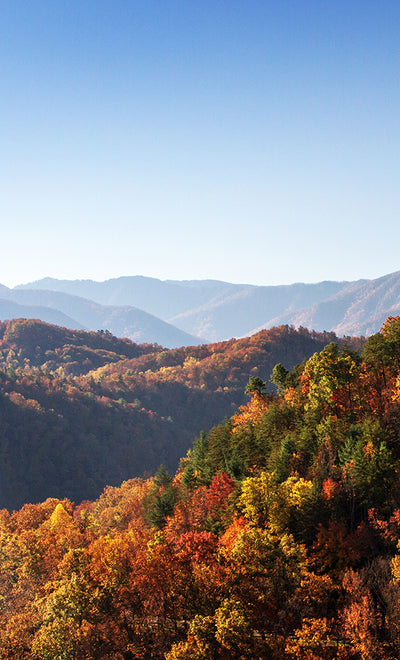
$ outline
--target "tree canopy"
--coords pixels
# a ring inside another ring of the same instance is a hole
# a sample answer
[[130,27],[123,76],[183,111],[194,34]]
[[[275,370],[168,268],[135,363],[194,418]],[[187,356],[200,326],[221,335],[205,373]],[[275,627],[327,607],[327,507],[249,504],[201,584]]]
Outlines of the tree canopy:
[[390,660],[400,656],[399,618],[400,606],[400,375],[396,355],[400,347],[397,318],[388,320],[378,338],[369,339],[361,356],[345,346],[330,344],[290,371],[296,377],[281,379],[278,393],[265,394],[256,386],[233,415],[196,439],[173,477],[163,466],[153,477],[127,480],[117,487],[107,487],[98,499],[75,504],[67,499],[50,498],[39,504],[27,504],[11,514],[0,511],[0,656],[6,660],[135,658],[156,659],[239,658],[377,660]]

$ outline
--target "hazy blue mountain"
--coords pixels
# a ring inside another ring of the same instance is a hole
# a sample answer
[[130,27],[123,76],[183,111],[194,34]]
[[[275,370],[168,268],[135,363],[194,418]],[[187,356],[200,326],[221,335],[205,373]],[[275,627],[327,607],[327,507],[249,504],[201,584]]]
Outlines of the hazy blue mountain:
[[[52,324],[75,329],[85,329],[84,326],[60,311],[56,309],[52,309],[48,307],[27,305],[22,305],[7,299],[0,298],[0,320],[9,320],[17,318],[29,318],[38,319]],[[0,294],[2,296],[4,287],[0,286]]]
[[187,331],[191,329],[202,336],[206,336],[214,341],[251,334],[254,328],[264,324],[266,319],[271,319],[285,311],[289,311],[289,316],[296,310],[312,303],[323,300],[328,296],[341,290],[345,283],[331,282],[323,282],[318,284],[309,285],[305,284],[297,284],[282,286],[249,287],[245,290],[237,291],[220,300],[214,300],[201,307],[171,318],[170,322]]
[[154,278],[139,276],[113,278],[100,283],[92,280],[60,280],[52,278],[45,278],[38,281],[16,287],[16,289],[45,289],[62,292],[90,299],[103,305],[132,306],[137,307],[165,320],[203,305],[222,300],[237,292],[254,288],[250,285],[239,285],[213,280],[187,281],[176,281],[170,280],[164,281]]
[[[100,283],[89,280],[58,280],[49,278],[18,287],[15,291],[50,289],[61,293],[83,296],[103,305],[126,305],[138,307],[179,328],[192,336],[205,338],[209,341],[215,341],[248,335],[260,329],[282,324],[291,324],[317,330],[333,331],[339,335],[368,335],[378,330],[387,316],[400,313],[400,271],[374,280],[360,280],[353,282],[326,281],[314,284],[297,283],[283,286],[258,286],[209,280],[189,281],[166,281],[140,276],[115,278]],[[63,311],[84,323],[83,317],[60,305]]]
[[377,332],[388,316],[400,315],[400,271],[372,280],[361,280],[356,282],[348,283],[341,291],[327,299],[311,306],[299,309],[294,312],[288,311],[269,320],[266,324],[253,328],[252,332],[282,324],[290,323],[297,327],[302,326],[319,330],[326,329],[334,332],[339,336],[349,335],[356,336],[368,336]]
[[102,305],[84,298],[60,292],[46,290],[10,289],[3,287],[1,294],[8,304],[16,304],[14,313],[11,307],[0,309],[0,319],[3,320],[16,317],[35,318],[67,327],[73,329],[84,329],[92,330],[107,329],[115,335],[121,337],[127,337],[138,343],[157,343],[169,348],[202,343],[203,341],[144,311],[131,306],[120,306]]
[[346,283],[332,282],[324,282],[316,284],[297,284],[282,286],[258,286],[243,284],[234,284],[212,280],[186,281],[163,281],[153,278],[134,276],[108,280],[104,282],[96,282],[89,280],[60,280],[48,278],[17,287],[15,290],[34,289],[46,289],[84,296],[103,304],[133,305],[157,316],[190,334],[212,341],[217,341],[236,336],[243,336],[259,325],[289,309],[295,310],[322,300],[341,290]]

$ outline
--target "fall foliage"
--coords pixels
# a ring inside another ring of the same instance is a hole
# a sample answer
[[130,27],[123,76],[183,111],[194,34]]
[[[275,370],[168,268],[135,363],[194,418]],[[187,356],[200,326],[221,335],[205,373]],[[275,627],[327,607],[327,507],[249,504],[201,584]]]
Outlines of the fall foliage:
[[331,333],[314,333],[285,326],[261,332],[252,337],[207,345],[168,350],[156,345],[138,345],[127,339],[119,339],[106,331],[94,332],[74,331],[33,320],[18,319],[0,324],[0,506],[15,510],[27,502],[38,502],[50,497],[67,497],[77,502],[98,497],[106,485],[118,486],[125,479],[155,473],[161,463],[173,473],[201,428],[207,432],[224,417],[229,418],[246,400],[244,390],[250,374],[257,379],[256,372],[267,378],[276,360],[285,358],[291,367],[321,348],[335,336]]
[[[249,399],[223,422],[198,436],[173,476],[162,466],[153,477],[128,479],[119,486],[108,486],[98,498],[76,503],[64,498],[49,498],[38,504],[27,504],[12,513],[0,511],[0,656],[5,659],[154,659],[245,658],[292,659],[388,660],[400,657],[400,543],[399,434],[400,318],[388,319],[379,336],[367,340],[362,354],[345,345],[328,344],[296,368],[276,369],[279,392],[266,394],[261,388],[247,388]],[[150,353],[137,359],[157,359]]]

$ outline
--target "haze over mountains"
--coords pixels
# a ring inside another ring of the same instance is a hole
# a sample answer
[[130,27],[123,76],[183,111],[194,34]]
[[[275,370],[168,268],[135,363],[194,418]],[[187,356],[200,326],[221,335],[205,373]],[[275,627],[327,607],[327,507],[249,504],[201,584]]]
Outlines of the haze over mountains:
[[0,286],[0,316],[3,320],[17,317],[32,317],[71,328],[107,329],[117,336],[126,336],[137,342],[155,342],[168,347],[197,344],[249,335],[261,329],[283,324],[290,324],[320,331],[332,331],[339,335],[369,335],[377,332],[387,316],[400,314],[400,271],[376,279],[347,282],[326,281],[314,284],[299,283],[279,286],[259,286],[210,280],[186,281],[160,280],[143,276],[122,277],[99,282],[88,280],[61,280],[47,278],[10,289]]
[[35,318],[72,329],[107,330],[120,337],[127,337],[138,343],[158,343],[167,347],[175,347],[185,345],[195,345],[201,343],[200,339],[193,336],[136,307],[127,305],[122,306],[102,305],[86,298],[57,291],[25,288],[11,289],[0,287],[0,317],[2,321],[14,318]]

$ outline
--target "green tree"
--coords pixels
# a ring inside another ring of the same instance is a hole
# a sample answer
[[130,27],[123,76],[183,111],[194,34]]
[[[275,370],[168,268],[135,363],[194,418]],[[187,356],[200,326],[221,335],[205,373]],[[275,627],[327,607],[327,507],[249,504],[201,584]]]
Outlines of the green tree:
[[153,479],[153,484],[147,497],[144,504],[147,519],[149,523],[159,529],[164,526],[167,516],[172,515],[177,499],[177,490],[173,485],[171,476],[162,464]]
[[256,376],[251,376],[246,386],[245,390],[245,394],[250,396],[256,391],[260,396],[265,392],[266,386],[266,382],[261,379],[260,377]]
[[270,379],[273,384],[277,386],[278,391],[283,391],[286,387],[288,383],[289,372],[280,362],[274,366]]

